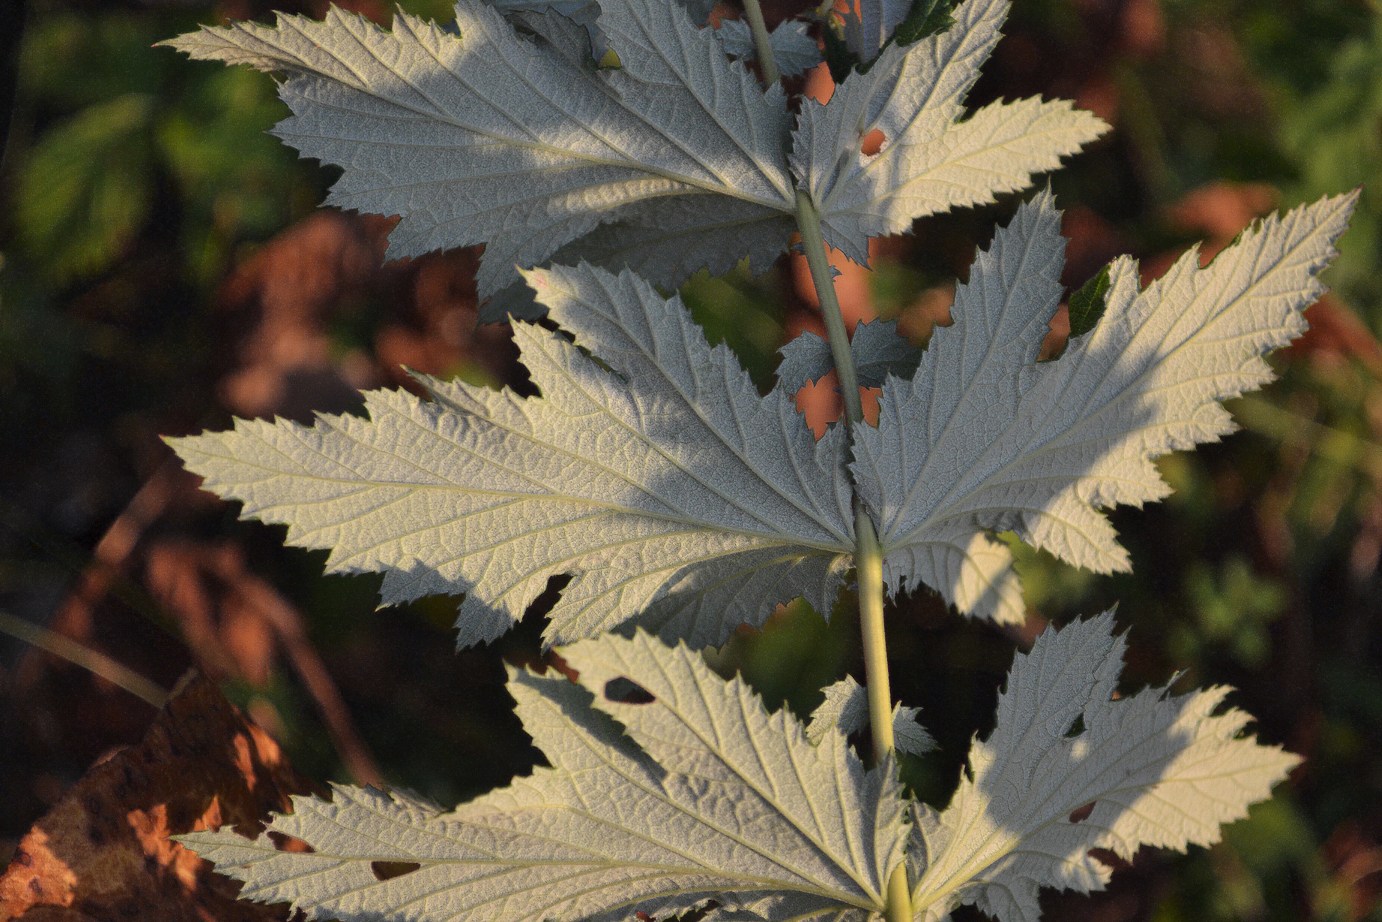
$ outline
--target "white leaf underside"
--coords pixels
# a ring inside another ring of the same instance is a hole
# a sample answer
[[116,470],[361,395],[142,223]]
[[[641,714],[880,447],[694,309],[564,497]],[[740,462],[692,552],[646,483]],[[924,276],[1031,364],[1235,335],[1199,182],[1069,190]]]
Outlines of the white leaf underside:
[[[809,23],[799,20],[787,20],[780,23],[768,36],[775,63],[782,75],[790,77],[800,75],[823,60],[815,39],[809,35]],[[716,31],[728,54],[743,59],[755,59],[757,54],[748,22],[741,20],[724,20]]]
[[[986,106],[964,118],[963,99],[979,75],[979,68],[997,42],[1009,5],[1007,0],[967,0],[955,10],[952,28],[907,46],[889,45],[866,74],[852,74],[835,92],[827,105],[806,99],[793,142],[792,167],[820,211],[826,241],[857,262],[866,263],[868,237],[909,231],[913,219],[959,207],[993,202],[995,194],[1027,188],[1035,174],[1048,171],[1109,128],[1101,120],[1062,101],[1023,100]],[[883,134],[883,147],[873,156],[861,153],[861,142],[876,129]]]
[[1022,602],[1007,549],[985,533],[1006,530],[1074,565],[1101,572],[1127,569],[1127,557],[1100,508],[1158,500],[1168,491],[1151,460],[1161,455],[1217,439],[1234,428],[1222,401],[1264,385],[1273,375],[1261,356],[1287,343],[1307,328],[1301,312],[1324,292],[1316,276],[1335,255],[1334,242],[1344,229],[1357,195],[1328,198],[1253,226],[1203,270],[1195,250],[1180,258],[1164,277],[1140,291],[1136,262],[1124,257],[1111,264],[1105,314],[1091,332],[1072,339],[1059,360],[1037,364],[1037,351],[1060,299],[1063,250],[1058,214],[1047,192],[1023,207],[975,262],[969,282],[958,289],[952,326],[938,327],[911,381],[890,379],[881,397],[879,426],[856,429],[854,472],[860,494],[877,519],[889,588],[920,584],[936,587],[958,608],[1003,622],[1022,621]]
[[[331,802],[296,796],[293,814],[275,817],[268,829],[304,841],[312,852],[280,852],[267,833],[252,841],[227,830],[178,837],[223,872],[246,883],[242,896],[266,902],[289,902],[312,918],[352,922],[503,922],[536,919],[625,920],[638,911],[662,919],[713,900],[729,919],[862,919],[882,910],[884,883],[903,856],[904,839],[917,920],[933,920],[960,904],[973,904],[1002,922],[1037,922],[1042,886],[1087,892],[1104,887],[1110,873],[1089,851],[1106,848],[1126,859],[1142,846],[1177,848],[1218,841],[1221,825],[1244,816],[1299,759],[1243,735],[1248,715],[1222,706],[1227,689],[1219,687],[1175,698],[1159,687],[1113,701],[1124,646],[1108,613],[1040,636],[1030,653],[1016,657],[990,738],[973,744],[969,770],[944,812],[906,801],[891,762],[866,772],[839,732],[820,732],[816,743],[787,711],[770,714],[741,680],[721,680],[684,644],[671,649],[644,633],[586,641],[562,652],[584,685],[519,672],[510,680],[519,716],[552,765],[448,813],[406,796],[338,786]],[[417,866],[400,876],[379,880],[378,862]]]
[[[327,203],[402,218],[389,240],[391,257],[485,242],[479,278],[481,298],[499,295],[485,317],[500,320],[504,309],[531,310],[519,295],[514,266],[596,259],[608,269],[631,268],[655,284],[673,287],[703,267],[718,275],[745,259],[760,273],[783,251],[794,228],[795,188],[800,183],[813,194],[829,241],[862,263],[869,236],[907,231],[913,218],[993,199],[995,193],[1020,189],[1105,129],[1103,123],[1062,103],[1029,100],[987,107],[961,123],[961,100],[998,33],[1007,0],[969,0],[957,11],[955,28],[906,48],[889,48],[869,74],[849,77],[827,107],[808,100],[795,133],[781,88],[760,89],[751,73],[725,56],[725,42],[742,44],[742,24],[727,23],[719,30],[697,28],[682,5],[661,0],[604,0],[594,27],[584,5],[558,4],[581,22],[526,2],[507,5],[533,35],[520,35],[502,14],[477,0],[461,0],[456,9],[459,37],[400,11],[389,33],[362,18],[333,8],[323,23],[282,15],[276,28],[238,23],[183,36],[168,43],[192,56],[288,74],[279,92],[293,112],[274,132],[305,155],[345,168]],[[772,33],[789,69],[806,66],[814,50],[800,23],[785,23]],[[592,59],[587,28],[595,28],[621,61],[618,69],[598,70]],[[876,126],[889,138],[880,154],[864,157],[859,140]]]
[[[867,729],[870,721],[866,689],[849,676],[824,688],[824,700],[812,713],[806,728],[807,737],[817,744],[829,733],[837,733],[847,736]],[[922,755],[937,748],[936,740],[919,724],[920,708],[896,704],[893,709],[892,721],[895,740],[894,747],[899,753]]]
[[[958,904],[971,903],[1000,922],[1036,922],[1040,916],[1037,895],[1041,886],[1088,892],[1104,887],[1110,870],[1088,854],[1091,849],[1108,849],[1127,860],[1142,846],[1178,849],[1218,841],[1221,825],[1246,816],[1248,805],[1265,799],[1299,758],[1241,735],[1249,715],[1221,707],[1229,688],[1217,687],[1175,698],[1166,688],[1154,688],[1112,701],[1125,643],[1113,634],[1112,613],[1041,634],[1030,653],[1017,656],[999,702],[995,731],[971,749],[970,769],[946,810],[917,809],[910,859],[917,919],[930,918]],[[1070,814],[1092,804],[1088,817],[1072,819]]]
[[[534,265],[605,221],[634,220],[647,213],[632,206],[708,195],[757,215],[769,235],[782,232],[781,214],[793,208],[793,190],[782,147],[790,126],[781,89],[764,92],[745,68],[728,60],[713,33],[693,27],[681,6],[661,0],[603,0],[598,25],[619,57],[621,69],[597,71],[582,28],[551,22],[545,32],[555,49],[519,36],[499,12],[475,0],[463,0],[455,7],[459,37],[400,11],[389,33],[360,17],[333,8],[323,23],[282,15],[277,28],[238,23],[181,37],[169,43],[191,55],[288,73],[279,93],[295,113],[274,131],[305,155],[346,167],[327,202],[348,208],[403,217],[390,239],[390,256],[409,256],[451,247],[487,242],[479,278],[482,297],[515,282],[514,265]],[[698,266],[730,267],[744,254],[718,248],[709,237],[702,242]],[[786,246],[785,235],[772,246],[774,254]]]
[[[919,362],[921,351],[897,333],[897,321],[876,320],[857,324],[850,340],[850,348],[859,385],[867,387],[881,387],[889,375],[901,378],[911,378]],[[779,387],[791,391],[798,390],[808,382],[817,381],[835,368],[828,343],[821,337],[808,331],[798,336],[781,349],[782,360],[777,370]]]
[[[246,882],[242,896],[266,902],[288,901],[312,918],[381,922],[524,922],[549,919],[628,920],[638,911],[662,918],[715,899],[727,914],[766,913],[772,918],[863,918],[883,907],[883,881],[901,859],[906,835],[901,791],[892,764],[867,772],[839,736],[812,746],[794,716],[768,712],[741,680],[721,680],[687,647],[670,648],[642,633],[630,639],[607,637],[573,646],[562,654],[580,672],[583,689],[563,679],[515,673],[510,682],[521,720],[553,765],[448,813],[414,800],[369,789],[336,787],[332,802],[295,796],[293,814],[274,818],[269,829],[304,840],[311,853],[277,851],[267,833],[254,842],[227,830],[179,837],[224,873]],[[656,699],[632,705],[604,696],[614,679],[632,680]],[[418,864],[412,872],[380,882],[370,866],[374,861]]]
[[[464,646],[503,634],[555,576],[573,576],[552,611],[548,640],[566,642],[635,623],[698,644],[720,643],[739,624],[761,625],[775,604],[799,596],[828,612],[854,550],[850,484],[842,472],[842,427],[815,443],[784,387],[762,398],[725,347],[710,348],[678,300],[665,301],[637,278],[585,267],[534,273],[541,300],[610,371],[552,332],[520,323],[515,336],[542,398],[526,400],[480,388],[425,379],[431,403],[404,393],[372,392],[365,401],[372,420],[330,416],[314,427],[242,421],[234,431],[173,441],[179,453],[215,493],[244,502],[246,516],[288,524],[291,544],[330,549],[333,572],[384,572],[384,603],[463,592],[457,639]],[[965,613],[1005,622],[1021,621],[1025,609],[1009,550],[990,533],[1006,529],[1074,564],[1104,572],[1125,566],[1125,555],[1099,508],[1157,499],[1166,492],[1151,459],[1229,432],[1230,420],[1218,401],[1262,385],[1271,373],[1260,357],[1305,329],[1300,313],[1322,290],[1315,276],[1331,257],[1353,198],[1327,199],[1252,229],[1204,270],[1191,253],[1143,292],[1130,259],[1113,263],[1104,319],[1054,362],[1035,363],[1037,349],[1061,294],[1059,216],[1043,194],[1000,232],[957,293],[954,325],[938,329],[912,380],[889,379],[881,397],[879,426],[856,429],[854,481],[879,525],[889,593],[926,584]]]
[[366,394],[367,419],[323,416],[315,427],[241,420],[234,430],[171,441],[188,466],[220,495],[241,500],[246,516],[289,525],[289,543],[331,550],[327,568],[335,572],[383,571],[385,603],[465,591],[458,624],[461,645],[502,635],[554,576],[574,574],[552,612],[549,639],[558,643],[604,632],[635,618],[646,627],[702,645],[722,642],[739,623],[761,624],[775,604],[799,596],[828,612],[853,550],[851,499],[842,467],[843,431],[816,442],[789,395],[776,392],[763,399],[726,347],[710,347],[678,299],[667,301],[628,273],[616,277],[588,266],[533,272],[530,279],[555,318],[612,370],[587,357],[560,335],[526,323],[514,325],[522,359],[543,397],[528,400],[478,387],[421,378],[433,397],[429,403],[404,392],[377,391]]

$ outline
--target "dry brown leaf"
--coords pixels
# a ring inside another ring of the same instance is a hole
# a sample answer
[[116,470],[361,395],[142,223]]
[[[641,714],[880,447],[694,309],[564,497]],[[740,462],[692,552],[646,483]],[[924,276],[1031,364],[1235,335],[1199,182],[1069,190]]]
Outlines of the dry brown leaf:
[[306,421],[314,411],[338,411],[354,406],[356,389],[379,383],[368,361],[342,362],[336,354],[329,327],[334,316],[360,311],[362,298],[377,277],[391,220],[347,215],[333,211],[319,211],[281,233],[238,266],[223,284],[217,300],[226,342],[225,358],[232,362],[220,385],[222,401],[234,414],[245,416],[285,416]]
[[1216,249],[1222,249],[1248,225],[1277,207],[1279,194],[1273,186],[1259,183],[1212,182],[1190,191],[1165,209],[1167,221],[1175,229],[1198,236],[1207,236]]
[[313,787],[294,772],[274,740],[244,718],[208,680],[195,676],[182,682],[140,743],[97,763],[24,837],[0,881],[0,920],[21,919],[25,922],[132,919],[157,919],[161,922],[263,922],[286,919],[287,909],[235,901],[237,883],[213,874],[209,864],[170,840],[168,836],[232,823],[249,831],[268,811],[288,808],[290,794],[310,791]]

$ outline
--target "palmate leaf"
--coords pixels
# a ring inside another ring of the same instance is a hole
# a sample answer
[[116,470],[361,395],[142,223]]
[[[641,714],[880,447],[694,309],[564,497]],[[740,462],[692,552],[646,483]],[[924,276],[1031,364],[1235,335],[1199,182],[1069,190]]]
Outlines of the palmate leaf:
[[[1062,103],[1023,102],[986,108],[962,124],[960,100],[997,35],[1007,0],[968,0],[951,31],[904,49],[892,46],[869,74],[850,77],[827,106],[807,101],[794,138],[785,97],[779,86],[763,91],[751,73],[725,54],[747,52],[742,24],[725,23],[720,30],[698,28],[683,5],[662,0],[601,0],[597,19],[588,3],[505,2],[523,31],[481,0],[460,0],[456,8],[458,36],[400,11],[390,32],[334,7],[323,22],[281,15],[277,28],[239,23],[186,35],[167,43],[191,55],[285,73],[279,94],[294,112],[274,132],[305,155],[345,168],[327,203],[403,218],[389,239],[391,257],[485,242],[478,284],[483,299],[499,293],[486,316],[493,320],[520,304],[513,266],[594,261],[608,268],[631,268],[656,285],[675,286],[703,267],[719,274],[745,259],[760,272],[788,247],[799,183],[816,196],[830,241],[862,262],[867,236],[908,230],[912,218],[992,199],[995,193],[1020,188],[1103,131],[1103,123]],[[788,71],[811,65],[816,49],[799,22],[776,28],[772,37]],[[597,69],[587,30],[594,30],[618,57],[618,68]],[[888,136],[884,150],[870,158],[859,153],[860,138],[876,127]]]
[[[301,796],[254,841],[228,831],[194,833],[179,840],[245,884],[242,896],[266,902],[288,902],[314,919],[371,922],[436,922],[440,920],[627,919],[640,912],[660,919],[711,902],[731,919],[864,919],[882,911],[884,883],[906,851],[918,920],[933,920],[958,904],[972,903],[1002,922],[1036,922],[1038,888],[1100,890],[1110,874],[1089,852],[1105,848],[1127,859],[1141,846],[1177,848],[1216,841],[1222,824],[1242,817],[1299,759],[1243,735],[1248,715],[1222,706],[1228,689],[1215,688],[1178,697],[1159,687],[1113,701],[1124,646],[1108,614],[1041,635],[1029,654],[1017,656],[989,739],[975,742],[967,772],[947,809],[939,812],[905,799],[891,760],[867,772],[839,733],[820,726],[812,735],[788,712],[769,713],[741,680],[721,680],[685,645],[670,648],[644,633],[585,641],[562,652],[582,684],[520,672],[510,678],[519,718],[552,765],[448,813],[413,797],[338,786],[331,801]],[[311,851],[279,851],[270,833],[299,838]]]
[[1262,355],[1284,345],[1307,328],[1301,312],[1324,291],[1316,277],[1335,254],[1334,243],[1344,229],[1357,195],[1329,198],[1260,223],[1202,270],[1193,250],[1145,290],[1139,290],[1137,264],[1126,256],[1110,265],[1102,317],[1089,333],[1073,338],[1059,360],[1038,364],[1037,351],[1062,294],[1059,280],[1064,246],[1049,192],[1024,207],[972,266],[970,280],[957,291],[953,325],[938,328],[912,380],[891,379],[883,390],[878,427],[856,429],[854,473],[861,495],[877,519],[889,588],[920,583],[936,588],[960,609],[1007,623],[1023,619],[1022,599],[1007,548],[985,533],[1004,529],[1072,564],[1102,572],[1128,569],[1128,559],[1100,508],[1157,500],[1168,492],[1151,459],[1226,435],[1234,425],[1219,401],[1259,387],[1273,376]]
[[740,623],[761,624],[775,603],[800,596],[828,612],[848,564],[854,537],[850,490],[842,467],[843,431],[816,442],[789,395],[778,391],[763,399],[727,348],[709,346],[678,298],[668,302],[627,272],[617,277],[588,266],[530,273],[539,298],[578,344],[535,325],[515,324],[515,339],[540,397],[528,400],[478,387],[423,378],[431,403],[403,392],[377,391],[365,395],[369,419],[324,416],[315,427],[241,420],[233,430],[170,441],[181,457],[218,494],[243,501],[246,516],[289,524],[289,543],[332,550],[327,567],[336,572],[383,571],[385,603],[466,592],[458,624],[461,645],[492,639],[506,631],[555,575],[574,574],[552,613],[548,639],[558,643],[595,635],[631,620],[698,645],[721,642]]
[[781,89],[762,90],[751,73],[728,59],[712,32],[695,28],[680,5],[659,0],[602,0],[598,26],[621,62],[618,69],[597,71],[584,29],[554,13],[544,16],[543,42],[522,37],[497,11],[476,0],[461,0],[456,9],[459,37],[400,11],[389,33],[358,16],[332,9],[323,23],[282,15],[276,28],[240,23],[187,35],[168,43],[190,55],[289,74],[279,93],[295,113],[274,131],[303,154],[346,167],[327,202],[343,207],[403,217],[390,239],[391,257],[483,242],[488,244],[478,280],[484,297],[516,281],[513,265],[534,265],[605,221],[657,227],[657,207],[674,201],[714,224],[717,208],[733,204],[737,220],[751,228],[723,248],[708,236],[698,249],[699,264],[721,272],[748,256],[762,270],[786,245],[794,192],[782,147],[790,125]]
[[[968,0],[954,11],[954,23],[948,30],[910,45],[889,45],[866,74],[853,74],[839,86],[827,105],[806,99],[793,140],[792,167],[820,211],[826,241],[860,263],[866,262],[868,237],[908,231],[914,219],[954,208],[992,202],[997,193],[1027,188],[1035,174],[1056,168],[1062,159],[1108,130],[1105,122],[1062,101],[1046,102],[1036,98],[990,104],[961,120],[963,99],[979,76],[979,68],[998,40],[1010,4],[1004,0]],[[884,144],[876,154],[862,154],[862,141],[875,131],[881,132]]]
[[[905,805],[892,763],[867,772],[839,733],[810,744],[796,718],[783,711],[770,714],[741,680],[724,681],[686,646],[670,648],[640,632],[629,640],[606,636],[562,651],[582,684],[518,672],[509,684],[525,727],[552,765],[448,813],[406,797],[337,786],[331,802],[296,796],[293,814],[276,817],[268,829],[304,840],[313,852],[279,852],[267,833],[252,841],[226,830],[180,837],[221,871],[245,882],[242,896],[267,902],[288,901],[314,919],[408,922],[631,919],[636,911],[662,918],[713,899],[725,910],[794,918],[863,918],[882,909],[884,880],[903,858]],[[644,693],[633,704],[606,695],[615,680],[633,681]],[[416,868],[382,882],[374,871],[380,862]]]
[[1348,216],[1352,198],[1328,199],[1255,228],[1203,270],[1192,253],[1149,289],[1139,292],[1136,265],[1126,258],[1111,265],[1103,318],[1056,362],[1036,363],[1037,349],[1061,294],[1059,216],[1044,193],[1000,232],[957,294],[954,325],[938,329],[912,380],[888,379],[877,426],[856,429],[852,485],[842,469],[844,435],[838,426],[816,443],[784,386],[762,398],[725,347],[709,348],[678,299],[664,300],[637,278],[583,266],[531,273],[539,297],[577,342],[529,324],[515,327],[524,362],[544,396],[529,400],[466,385],[424,379],[431,403],[405,393],[373,392],[365,400],[370,419],[328,416],[315,426],[243,421],[232,431],[172,441],[210,490],[245,503],[245,515],[288,525],[291,544],[330,549],[329,570],[384,572],[384,602],[465,592],[458,624],[461,645],[502,635],[555,576],[573,576],[551,613],[548,640],[565,643],[634,622],[699,645],[722,642],[738,624],[761,625],[775,604],[799,596],[828,612],[853,554],[852,487],[877,519],[889,591],[927,584],[964,612],[1011,623],[1023,617],[1023,602],[1009,551],[989,533],[1006,529],[1074,564],[1105,572],[1126,566],[1126,558],[1098,507],[1158,499],[1166,490],[1150,459],[1229,432],[1232,423],[1218,401],[1263,384],[1271,373],[1259,357],[1302,331],[1301,310],[1322,291],[1317,279]]
[[940,813],[918,806],[909,859],[918,919],[933,919],[958,904],[973,904],[1000,922],[1035,922],[1040,916],[1036,893],[1041,886],[1088,892],[1104,888],[1110,870],[1088,854],[1091,849],[1107,849],[1127,860],[1142,846],[1179,849],[1218,841],[1221,825],[1240,818],[1300,761],[1298,757],[1242,736],[1249,715],[1222,706],[1229,689],[1217,687],[1177,697],[1164,688],[1151,688],[1120,700],[1112,700],[1124,650],[1123,639],[1114,635],[1112,613],[1041,634],[1029,655],[1018,655],[998,703],[996,727],[988,739],[974,742],[968,770],[949,806]]

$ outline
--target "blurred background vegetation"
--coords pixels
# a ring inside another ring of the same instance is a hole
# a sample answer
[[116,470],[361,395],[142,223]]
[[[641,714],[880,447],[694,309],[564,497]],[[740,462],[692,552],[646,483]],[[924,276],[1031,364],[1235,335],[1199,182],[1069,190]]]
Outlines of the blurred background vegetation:
[[[189,61],[152,43],[220,19],[268,18],[274,8],[321,15],[320,2],[3,0],[0,4],[0,109],[5,132],[0,170],[0,631],[0,865],[24,831],[103,753],[139,739],[154,714],[101,659],[80,666],[13,636],[100,653],[164,690],[193,666],[216,679],[231,698],[286,746],[297,769],[314,778],[390,782],[450,803],[503,783],[537,758],[509,712],[501,664],[538,661],[541,606],[496,647],[452,653],[453,600],[376,612],[376,579],[321,577],[322,555],[282,547],[280,530],[241,522],[176,466],[158,437],[227,425],[232,415],[295,417],[354,408],[358,387],[405,386],[399,366],[493,383],[522,383],[504,327],[476,327],[472,251],[380,264],[390,220],[317,210],[335,171],[297,157],[264,132],[285,113],[265,75]],[[1005,39],[970,102],[1037,94],[1074,99],[1116,128],[1052,181],[1066,216],[1072,289],[1120,252],[1137,254],[1149,279],[1196,240],[1208,256],[1263,212],[1367,184],[1307,338],[1274,359],[1282,380],[1231,406],[1245,431],[1193,455],[1173,455],[1161,464],[1176,493],[1161,505],[1113,512],[1137,572],[1100,578],[1020,550],[1031,616],[1024,630],[1006,633],[956,618],[925,593],[900,600],[889,612],[895,691],[922,712],[943,753],[905,769],[919,795],[942,804],[954,784],[971,736],[991,726],[993,701],[1013,651],[1046,625],[1114,605],[1131,635],[1129,687],[1181,677],[1177,688],[1230,683],[1264,737],[1307,757],[1290,781],[1210,851],[1142,854],[1096,899],[1050,897],[1047,917],[1105,920],[1382,920],[1382,272],[1382,9],[1375,0],[1019,0]],[[854,315],[898,316],[920,342],[949,305],[950,287],[1015,203],[924,220],[912,236],[878,243],[873,274],[845,273]],[[862,667],[846,598],[829,623],[797,604],[716,655],[719,666],[744,670],[769,701],[809,712],[823,684]],[[763,278],[694,279],[683,291],[712,338],[726,339],[766,388],[784,338],[819,323],[788,260]],[[445,20],[446,3],[409,0],[403,8]],[[387,23],[387,4],[363,0],[345,5]],[[818,423],[830,390],[802,396]],[[769,2],[771,19],[807,6]]]

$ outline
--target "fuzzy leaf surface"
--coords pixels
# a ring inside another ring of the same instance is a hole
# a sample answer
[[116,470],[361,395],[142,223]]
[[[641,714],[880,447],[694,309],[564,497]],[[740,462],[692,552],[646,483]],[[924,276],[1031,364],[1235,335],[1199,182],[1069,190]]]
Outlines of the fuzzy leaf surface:
[[[799,20],[785,20],[768,34],[775,62],[781,74],[785,76],[797,76],[821,62],[822,58],[818,45],[809,33],[809,23]],[[741,59],[755,59],[757,55],[749,25],[744,20],[724,20],[716,31],[724,45],[726,53]]]
[[[818,743],[831,733],[837,733],[847,736],[869,728],[867,691],[851,677],[847,677],[824,688],[824,701],[813,711],[805,732],[811,741]],[[898,705],[894,706],[892,721],[897,752],[921,755],[938,748],[935,740],[919,723],[920,708]]]
[[[770,33],[769,38],[780,73],[789,76],[798,75],[821,61],[821,55],[817,44],[808,31],[809,24],[800,20],[786,20]],[[556,12],[575,22],[588,26],[598,59],[604,50],[605,40],[595,25],[600,13],[599,3],[592,0],[486,0],[492,5],[508,13],[539,12]],[[746,60],[756,58],[756,51],[748,24],[741,20],[725,19],[713,31],[723,46],[725,53],[733,57]],[[716,3],[703,0],[678,0],[695,26],[704,27]]]
[[172,440],[173,447],[214,493],[243,502],[245,516],[289,525],[288,543],[331,550],[327,568],[334,572],[384,572],[383,602],[393,604],[429,595],[466,593],[458,622],[461,645],[493,639],[508,629],[555,575],[573,575],[551,615],[549,639],[562,643],[608,631],[636,616],[645,627],[701,645],[721,642],[740,623],[761,624],[775,604],[799,596],[828,612],[853,551],[851,499],[842,461],[843,432],[816,441],[788,395],[777,391],[762,399],[727,347],[710,347],[679,299],[665,300],[637,277],[585,267],[533,271],[528,278],[554,317],[577,342],[533,324],[514,325],[521,357],[542,397],[529,399],[470,385],[424,379],[431,401],[393,390],[366,394],[368,420],[353,416],[322,417],[311,428],[290,422],[238,421],[234,430]]
[[1060,299],[1064,243],[1049,192],[1023,207],[974,263],[968,283],[957,291],[953,326],[938,327],[912,380],[891,379],[883,390],[878,427],[856,428],[854,472],[861,496],[877,518],[889,588],[925,583],[963,611],[1005,622],[1021,621],[1024,608],[1008,550],[985,533],[1005,529],[1071,563],[1102,573],[1128,569],[1128,559],[1100,508],[1158,500],[1169,491],[1152,462],[1157,456],[1217,439],[1234,428],[1220,401],[1260,387],[1274,376],[1262,357],[1305,331],[1302,311],[1324,292],[1317,276],[1335,254],[1334,243],[1345,227],[1357,195],[1329,198],[1259,223],[1202,269],[1195,250],[1179,259],[1166,275],[1141,291],[1136,261],[1123,257],[1110,265],[1103,316],[1090,332],[1073,338],[1058,361],[1037,363],[1038,348]]
[[795,194],[782,149],[788,117],[780,88],[764,92],[744,66],[729,61],[713,32],[696,28],[681,5],[660,0],[602,0],[597,28],[621,61],[618,69],[597,70],[584,28],[553,13],[540,15],[541,41],[520,35],[498,11],[477,0],[462,0],[455,6],[459,36],[400,11],[387,32],[362,17],[332,8],[323,22],[282,15],[276,28],[241,22],[180,37],[168,43],[190,55],[287,74],[279,93],[294,113],[274,133],[306,155],[345,168],[327,203],[368,212],[403,216],[390,239],[390,257],[485,242],[487,246],[478,281],[485,297],[517,281],[513,266],[537,264],[606,221],[656,227],[654,203],[677,202],[710,221],[716,209],[729,205],[757,245],[744,249],[701,236],[692,263],[723,272],[744,256],[777,255],[785,246]]
[[[988,739],[974,742],[968,771],[945,811],[918,810],[911,857],[917,918],[932,918],[958,904],[973,904],[1000,922],[1036,922],[1040,916],[1037,895],[1042,886],[1088,893],[1105,887],[1110,870],[1088,854],[1091,849],[1107,849],[1128,860],[1142,846],[1178,849],[1219,841],[1221,825],[1239,819],[1300,761],[1298,757],[1241,735],[1250,716],[1222,705],[1229,690],[1222,686],[1175,697],[1165,688],[1154,688],[1112,701],[1126,644],[1113,633],[1113,614],[1107,614],[1042,633],[1029,654],[1018,654],[998,702],[996,727]],[[1075,812],[1092,804],[1092,810],[1082,819]]]
[[[857,325],[849,343],[859,385],[867,387],[881,387],[889,375],[910,378],[919,363],[922,352],[897,333],[897,321],[874,320]],[[798,390],[807,383],[816,381],[834,369],[828,341],[807,330],[781,349],[782,360],[777,371],[779,387],[792,391]]]
[[[963,100],[996,42],[1009,5],[1007,0],[968,0],[954,11],[954,24],[946,31],[909,45],[890,44],[866,74],[852,74],[838,87],[827,105],[805,100],[793,142],[792,166],[819,209],[826,241],[860,264],[867,261],[867,237],[908,232],[914,219],[954,208],[993,202],[995,194],[1026,188],[1035,174],[1050,170],[1108,129],[1104,122],[1064,101],[1046,102],[1036,98],[992,104],[965,116]],[[875,130],[883,133],[883,147],[873,155],[861,153],[861,142]]]
[[[626,920],[639,911],[661,919],[713,899],[725,910],[861,920],[883,908],[883,881],[902,858],[907,833],[901,789],[891,763],[868,772],[838,734],[816,746],[806,740],[801,724],[787,712],[769,713],[742,681],[718,678],[698,654],[639,633],[630,639],[607,636],[562,651],[580,674],[581,687],[563,679],[516,673],[509,684],[525,727],[552,765],[448,813],[414,799],[369,789],[336,787],[332,802],[297,796],[292,814],[276,817],[268,829],[302,839],[314,848],[310,853],[277,851],[267,833],[252,841],[228,830],[181,837],[222,872],[245,882],[244,897],[269,902],[288,901],[314,919],[336,918],[346,922],[502,922],[550,919]],[[632,681],[655,699],[639,705],[615,700],[604,693],[612,680]],[[371,868],[377,862],[416,864],[410,873],[380,882]]]

